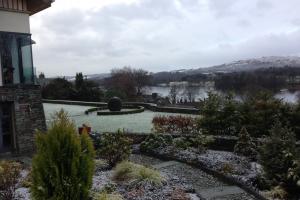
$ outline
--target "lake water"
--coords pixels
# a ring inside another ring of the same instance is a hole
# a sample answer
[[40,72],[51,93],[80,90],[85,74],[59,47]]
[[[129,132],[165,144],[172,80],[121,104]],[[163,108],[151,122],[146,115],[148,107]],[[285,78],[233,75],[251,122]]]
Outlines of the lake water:
[[[152,120],[154,116],[159,115],[177,115],[179,114],[157,112],[153,112],[146,109],[143,113],[124,115],[98,116],[97,116],[95,112],[85,116],[84,111],[92,107],[84,106],[70,105],[54,104],[50,104],[44,103],[43,105],[48,126],[52,118],[53,114],[61,109],[63,109],[68,112],[69,115],[76,125],[78,127],[85,123],[91,126],[93,131],[102,132],[113,132],[119,129],[123,129],[127,130],[131,132],[139,132],[150,133],[152,128]],[[193,115],[186,115],[187,116],[195,116]],[[186,114],[182,114],[180,115],[184,115]]]
[[[274,95],[276,98],[281,99],[286,102],[295,103],[299,100],[300,95],[300,91],[291,92],[287,90],[284,90]],[[159,86],[154,86],[156,87],[149,87],[146,91],[147,94],[156,93],[158,93],[160,96],[165,97],[169,95],[170,87],[168,86],[163,87]],[[213,91],[211,88],[199,87],[196,89],[197,93],[195,98],[197,102],[200,98],[201,99],[208,97],[207,96],[208,91]],[[178,100],[185,97],[184,93],[184,89],[183,88],[179,90],[178,95]]]

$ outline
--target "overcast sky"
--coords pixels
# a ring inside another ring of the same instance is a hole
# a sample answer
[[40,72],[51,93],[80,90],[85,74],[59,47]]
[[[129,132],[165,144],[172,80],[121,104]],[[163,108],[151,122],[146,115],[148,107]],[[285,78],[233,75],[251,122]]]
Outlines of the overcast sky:
[[44,72],[46,76],[73,75],[77,72],[82,72],[86,74],[104,73],[109,72],[113,68],[128,66],[143,68],[152,72],[188,68],[206,67],[236,60],[266,56],[273,56],[300,55],[300,0],[294,0],[162,0],[56,0],[49,9],[31,17],[31,27],[33,38],[37,43],[33,48],[34,52],[34,62],[38,72]]

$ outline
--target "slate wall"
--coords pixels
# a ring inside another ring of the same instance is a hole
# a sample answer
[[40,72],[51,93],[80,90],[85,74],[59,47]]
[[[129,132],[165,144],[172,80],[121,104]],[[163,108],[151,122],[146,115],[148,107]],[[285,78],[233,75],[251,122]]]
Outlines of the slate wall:
[[12,149],[13,154],[19,154],[23,155],[27,154],[31,154],[34,152],[35,148],[34,142],[36,130],[46,131],[45,117],[42,102],[40,87],[35,85],[16,85],[10,86],[0,87],[0,103],[8,103],[12,105],[13,115],[12,123],[13,125],[14,135]]

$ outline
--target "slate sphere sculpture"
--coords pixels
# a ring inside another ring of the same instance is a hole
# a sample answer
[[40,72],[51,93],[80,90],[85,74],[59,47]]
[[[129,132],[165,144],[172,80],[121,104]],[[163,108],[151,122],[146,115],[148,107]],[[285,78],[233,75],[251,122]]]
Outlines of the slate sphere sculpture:
[[108,103],[108,109],[111,111],[121,111],[122,106],[122,102],[120,98],[118,97],[114,97],[110,99]]

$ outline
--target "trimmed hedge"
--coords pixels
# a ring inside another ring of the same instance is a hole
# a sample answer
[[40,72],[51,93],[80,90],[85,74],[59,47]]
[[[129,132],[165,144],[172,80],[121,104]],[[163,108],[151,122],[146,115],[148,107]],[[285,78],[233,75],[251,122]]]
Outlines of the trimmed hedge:
[[106,115],[121,115],[130,114],[134,114],[144,112],[145,109],[143,109],[145,108],[140,106],[136,108],[132,108],[132,110],[126,111],[113,111],[101,112],[97,112],[97,115],[105,116]]

